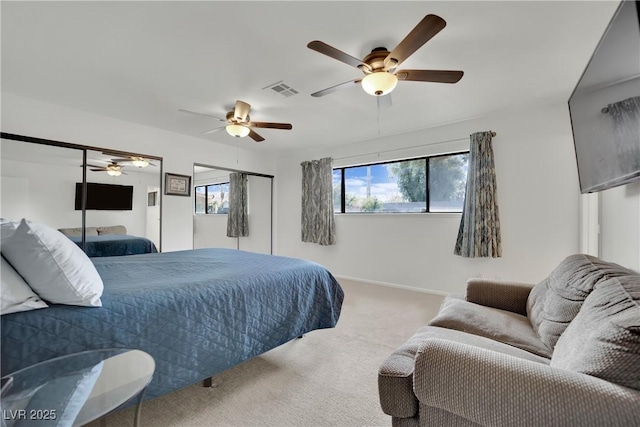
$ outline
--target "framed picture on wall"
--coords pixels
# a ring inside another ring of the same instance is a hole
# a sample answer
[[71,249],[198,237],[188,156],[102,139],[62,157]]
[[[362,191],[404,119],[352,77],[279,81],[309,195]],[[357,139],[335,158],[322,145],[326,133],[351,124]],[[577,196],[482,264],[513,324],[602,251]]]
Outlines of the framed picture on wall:
[[181,175],[169,173],[165,173],[165,195],[190,196],[191,184],[191,176]]

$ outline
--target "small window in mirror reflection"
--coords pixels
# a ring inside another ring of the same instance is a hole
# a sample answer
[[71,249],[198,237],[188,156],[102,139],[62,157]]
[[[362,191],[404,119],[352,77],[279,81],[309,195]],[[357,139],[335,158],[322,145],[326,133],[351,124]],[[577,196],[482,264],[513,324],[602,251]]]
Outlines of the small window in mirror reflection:
[[157,206],[158,196],[158,191],[148,192],[148,206]]

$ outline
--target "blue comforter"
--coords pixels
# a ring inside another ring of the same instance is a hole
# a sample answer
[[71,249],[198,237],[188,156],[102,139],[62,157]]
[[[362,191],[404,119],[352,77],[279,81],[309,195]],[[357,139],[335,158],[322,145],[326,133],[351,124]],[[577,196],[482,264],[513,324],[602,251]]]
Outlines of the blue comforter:
[[344,293],[332,275],[322,266],[305,260],[224,249],[200,249],[198,250],[92,259],[105,284],[101,308],[55,305],[43,309],[5,315],[1,317],[2,349],[2,375],[51,358],[90,349],[118,347],[140,349],[154,356],[156,371],[145,398],[152,398],[195,383],[313,330],[335,326],[339,317]]
[[[127,235],[106,234],[95,236],[86,236],[86,240],[85,253],[90,257],[96,257],[115,256],[154,253],[158,252],[156,247],[153,241],[143,237]],[[69,238],[82,248],[82,238],[79,236],[70,236]]]

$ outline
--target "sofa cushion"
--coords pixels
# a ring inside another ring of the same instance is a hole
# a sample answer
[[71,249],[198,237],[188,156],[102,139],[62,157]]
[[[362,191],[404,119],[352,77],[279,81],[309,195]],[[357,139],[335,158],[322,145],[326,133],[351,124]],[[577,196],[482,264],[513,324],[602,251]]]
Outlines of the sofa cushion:
[[532,328],[530,322],[526,316],[503,310],[485,306],[453,297],[446,297],[438,314],[428,325],[452,329],[492,339],[527,351],[546,358],[551,357],[551,353]]
[[[66,236],[71,237],[78,237],[82,235],[82,227],[76,228],[59,228],[58,230]],[[97,236],[98,234],[97,227],[85,227],[85,236]]]
[[640,390],[640,276],[633,275],[610,279],[598,284],[594,291],[587,297],[579,313],[560,338],[557,343],[551,362],[551,366],[583,373],[628,387]]
[[398,417],[411,417],[417,414],[418,408],[418,401],[413,390],[413,375],[416,355],[421,345],[425,340],[433,338],[445,339],[467,344],[548,365],[549,360],[512,346],[479,336],[466,333],[456,330],[430,326],[425,326],[421,328],[389,357],[384,361],[379,370],[378,382],[381,407],[386,414]]
[[580,254],[567,257],[551,272],[549,276],[534,287],[531,292],[527,301],[527,315],[534,329],[542,341],[552,353],[558,340],[569,324],[577,315],[584,301],[597,284],[611,278],[626,276],[634,273],[616,264],[604,261],[592,256]]

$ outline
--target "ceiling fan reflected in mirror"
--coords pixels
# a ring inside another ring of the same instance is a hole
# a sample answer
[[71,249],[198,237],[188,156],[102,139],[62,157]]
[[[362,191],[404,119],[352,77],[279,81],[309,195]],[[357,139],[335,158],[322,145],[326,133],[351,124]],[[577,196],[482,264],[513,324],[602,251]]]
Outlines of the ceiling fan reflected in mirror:
[[333,86],[311,94],[311,96],[320,97],[355,84],[361,84],[362,88],[369,94],[380,97],[388,94],[395,88],[399,80],[412,81],[446,83],[456,83],[463,77],[464,71],[446,70],[413,70],[409,69],[397,70],[398,66],[446,26],[446,22],[438,16],[431,14],[425,16],[409,34],[391,51],[383,47],[378,47],[361,60],[343,52],[321,41],[316,40],[308,43],[307,47],[313,50],[351,66],[359,69],[364,73],[365,77],[352,80]]
[[[128,175],[122,170],[122,166],[115,162],[111,162],[105,166],[94,165],[90,164],[85,164],[91,171],[98,172],[107,172],[111,176]],[[80,166],[83,167],[83,165]]]
[[148,166],[157,166],[153,163],[152,163],[147,159],[143,157],[135,156],[130,156],[126,158],[117,158],[111,159],[113,163],[130,163],[134,166],[140,168],[144,168]]
[[225,128],[229,135],[236,137],[244,137],[248,136],[258,143],[265,139],[251,128],[265,128],[287,130],[292,130],[292,125],[288,123],[256,122],[250,120],[249,112],[251,107],[248,103],[238,100],[235,105],[235,110],[227,112],[225,120],[208,114],[200,113],[182,109],[178,110],[186,113],[195,114],[210,117],[216,119],[221,122],[226,122],[226,125],[203,132],[203,134],[208,134],[216,132]]

